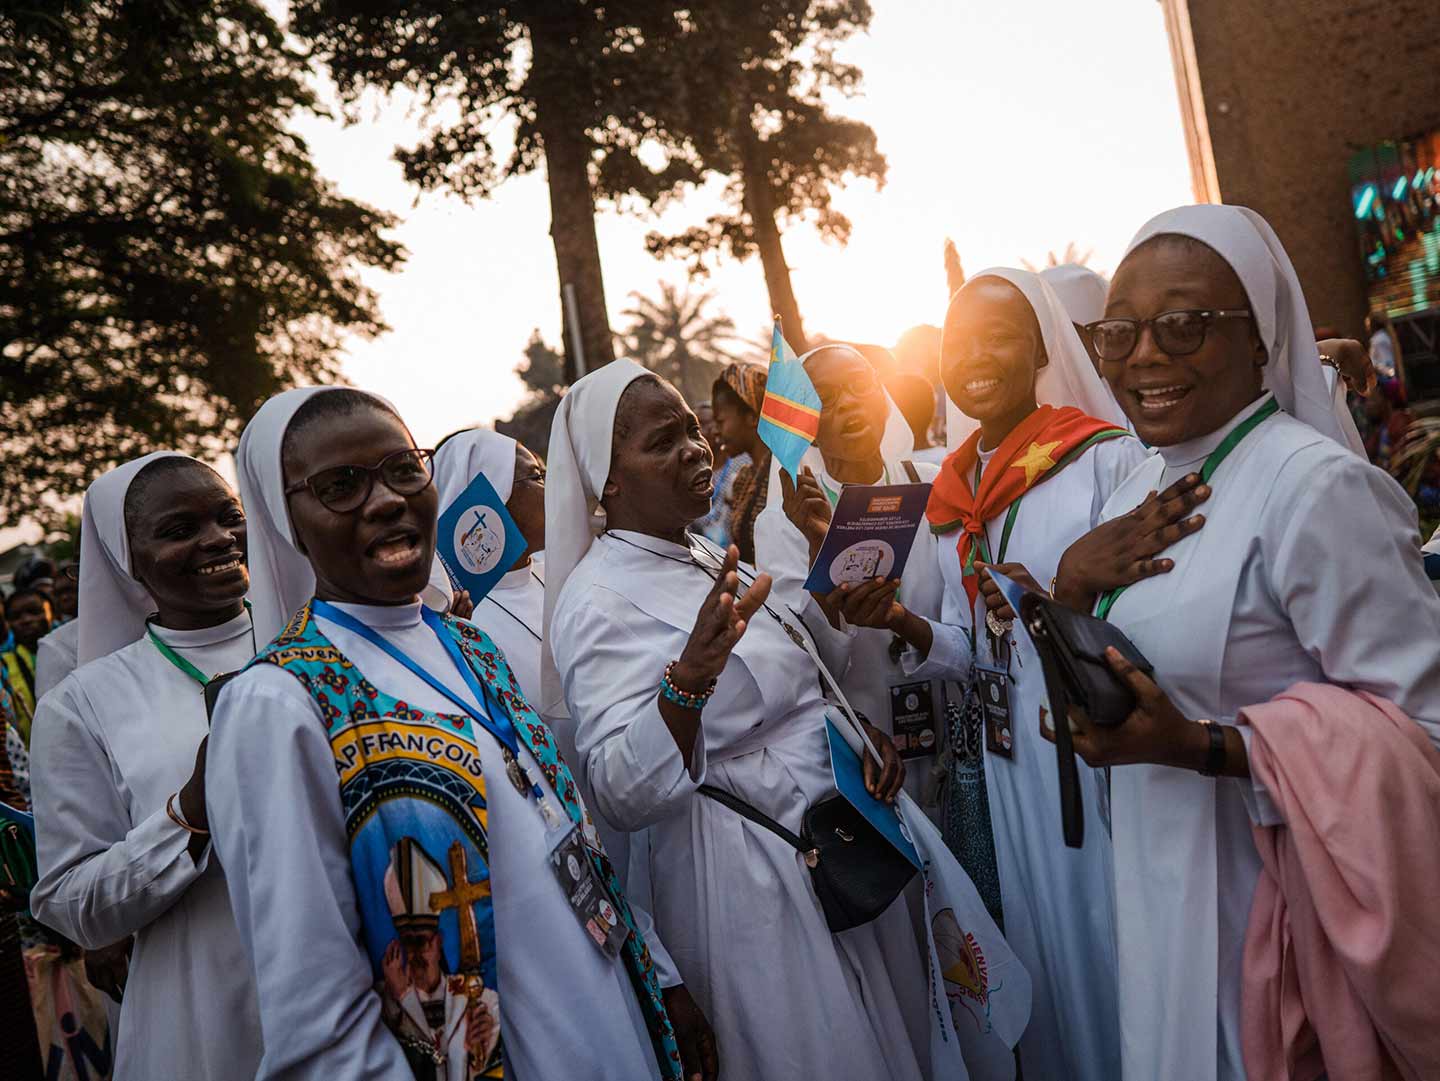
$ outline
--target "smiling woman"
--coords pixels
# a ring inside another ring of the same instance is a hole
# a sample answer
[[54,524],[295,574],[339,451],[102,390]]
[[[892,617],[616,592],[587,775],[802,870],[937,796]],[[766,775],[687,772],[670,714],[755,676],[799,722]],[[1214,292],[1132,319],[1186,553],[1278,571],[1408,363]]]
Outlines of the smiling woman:
[[235,492],[208,466],[180,454],[159,454],[128,463],[95,480],[86,495],[82,517],[79,668],[40,701],[31,760],[41,878],[30,900],[37,919],[98,954],[86,960],[93,983],[122,1002],[114,1078],[123,1081],[173,1075],[177,1063],[191,1063],[212,1078],[252,1078],[259,1063],[255,994],[221,871],[211,857],[205,795],[206,708],[201,686],[217,674],[241,667],[254,656],[256,640],[244,602],[247,587],[245,518]]

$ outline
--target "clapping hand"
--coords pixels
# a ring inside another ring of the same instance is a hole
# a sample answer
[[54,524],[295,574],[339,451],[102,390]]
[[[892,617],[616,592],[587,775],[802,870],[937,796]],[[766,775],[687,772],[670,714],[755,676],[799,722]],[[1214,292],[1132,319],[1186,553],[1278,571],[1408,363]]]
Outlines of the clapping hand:
[[1203,515],[1190,516],[1190,511],[1210,497],[1211,489],[1198,474],[1188,474],[1157,495],[1154,491],[1131,512],[1100,525],[1072,544],[1061,558],[1055,584],[1055,598],[1073,609],[1088,612],[1098,594],[1171,571],[1175,562],[1157,556],[1180,540],[1198,531],[1205,524]]

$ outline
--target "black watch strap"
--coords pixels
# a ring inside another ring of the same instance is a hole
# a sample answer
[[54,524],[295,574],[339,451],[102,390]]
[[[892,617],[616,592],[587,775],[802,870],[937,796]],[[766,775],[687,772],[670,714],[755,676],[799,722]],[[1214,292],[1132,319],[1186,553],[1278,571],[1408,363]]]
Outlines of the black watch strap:
[[1212,721],[1202,721],[1209,738],[1209,745],[1205,762],[1200,772],[1204,775],[1214,777],[1223,773],[1227,762],[1227,753],[1224,726]]

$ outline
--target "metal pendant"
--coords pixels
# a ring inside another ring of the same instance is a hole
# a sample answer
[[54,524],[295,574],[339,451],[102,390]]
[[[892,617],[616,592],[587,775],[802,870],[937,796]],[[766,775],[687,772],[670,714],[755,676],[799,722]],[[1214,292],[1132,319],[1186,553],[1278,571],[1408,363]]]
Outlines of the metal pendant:
[[999,618],[993,610],[987,610],[986,617],[986,625],[989,631],[997,638],[1004,638],[1011,630],[1013,623]]
[[517,792],[527,799],[531,793],[532,786],[524,768],[516,757],[507,749],[505,753],[506,763],[506,774],[510,782]]
[[806,645],[805,641],[798,630],[794,626],[788,622],[782,622],[783,627],[792,642],[803,649],[805,649]]

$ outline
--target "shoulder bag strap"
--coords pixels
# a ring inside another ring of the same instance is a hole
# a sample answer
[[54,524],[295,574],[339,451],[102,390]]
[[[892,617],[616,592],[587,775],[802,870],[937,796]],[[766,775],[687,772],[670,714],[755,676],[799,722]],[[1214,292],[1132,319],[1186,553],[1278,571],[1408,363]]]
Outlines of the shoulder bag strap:
[[809,853],[815,846],[806,844],[801,838],[755,807],[724,790],[711,785],[706,784],[698,786],[698,791],[779,837],[802,855]]
[[901,464],[911,483],[921,483],[921,479],[915,466],[912,460],[903,460]]

